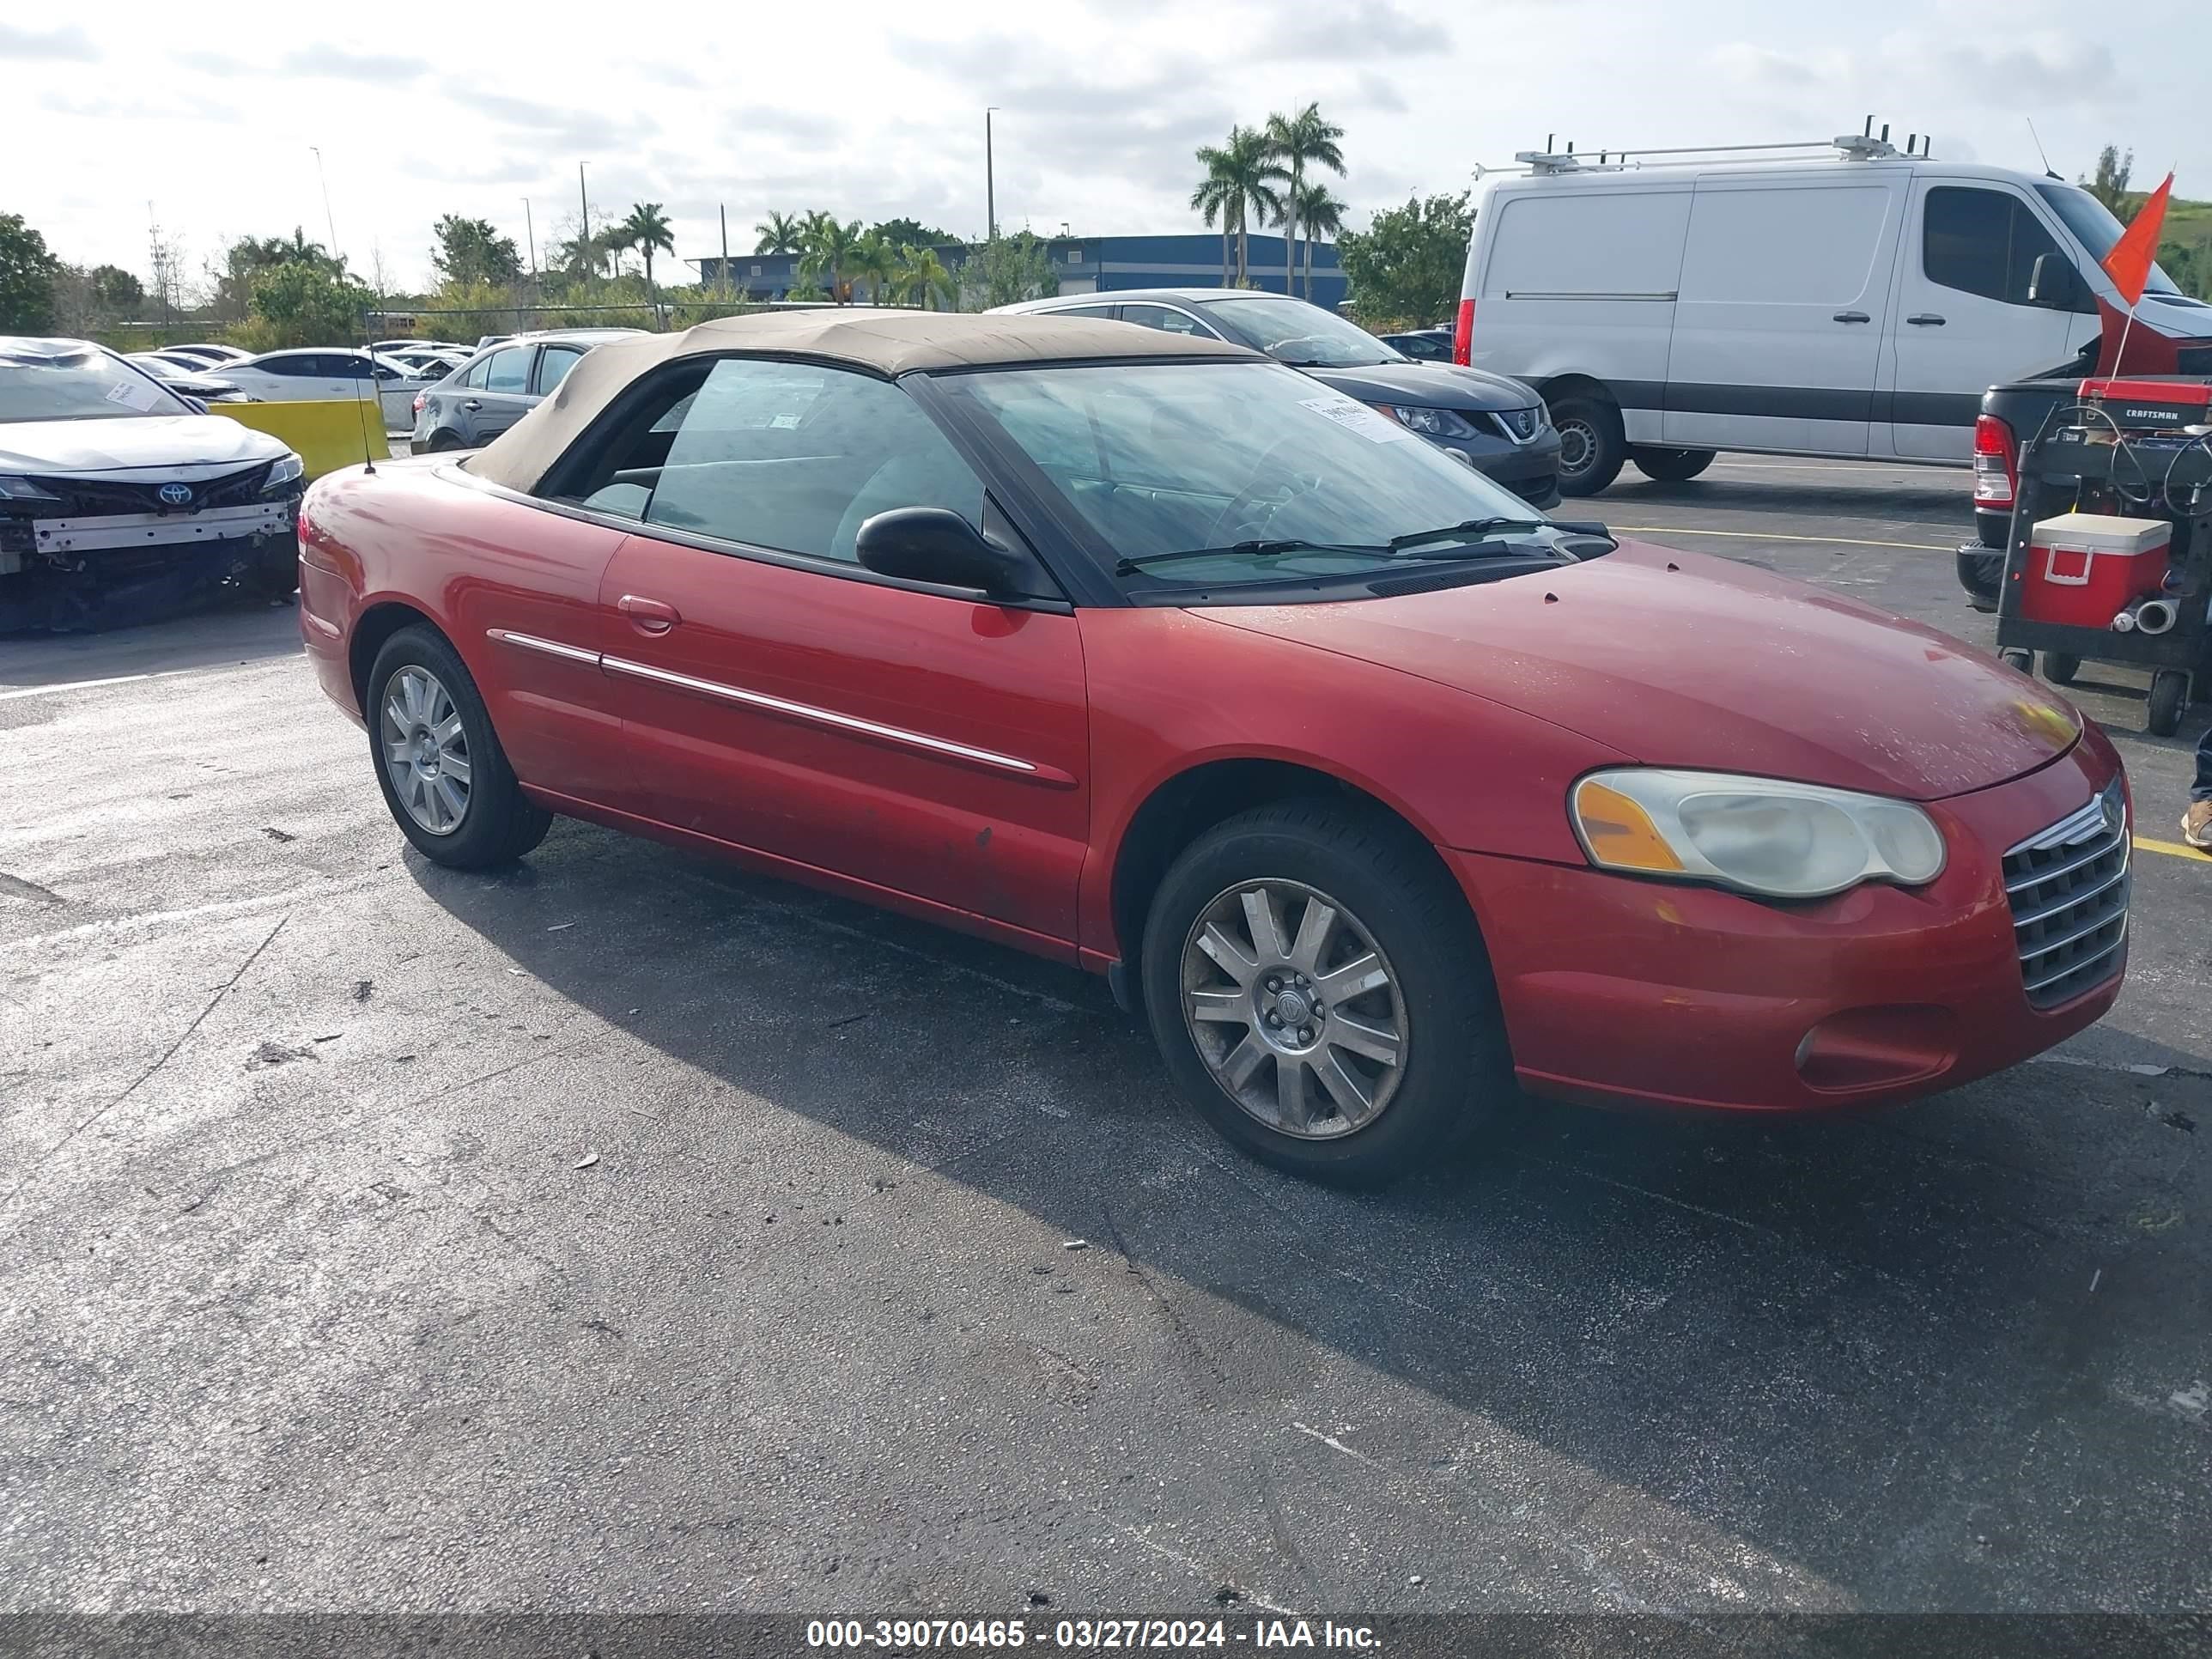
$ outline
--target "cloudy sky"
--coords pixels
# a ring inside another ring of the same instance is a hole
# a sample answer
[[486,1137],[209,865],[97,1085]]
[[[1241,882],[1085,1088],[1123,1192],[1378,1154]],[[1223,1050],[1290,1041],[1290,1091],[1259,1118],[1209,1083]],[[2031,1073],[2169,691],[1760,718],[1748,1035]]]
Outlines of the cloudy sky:
[[428,281],[431,222],[446,211],[489,218],[523,241],[526,198],[541,249],[573,225],[583,161],[594,221],[642,198],[667,205],[681,257],[716,252],[718,205],[727,205],[732,248],[747,248],[763,211],[819,207],[866,220],[903,213],[970,235],[984,224],[982,109],[994,104],[1000,222],[1098,234],[1191,229],[1192,149],[1243,122],[1315,99],[1345,127],[1353,223],[1410,192],[1465,188],[1477,163],[1500,164],[1553,132],[1585,148],[1824,138],[1875,113],[1895,131],[1933,129],[1937,155],[2034,168],[2030,115],[2057,169],[2072,177],[2110,140],[2136,149],[2138,177],[2179,168],[2178,193],[2212,198],[2212,132],[2202,96],[2212,5],[2092,7],[2050,0],[1867,0],[1850,7],[1723,0],[1316,0],[1085,1],[714,5],[670,0],[630,8],[318,8],[240,0],[198,13],[180,38],[175,8],[114,0],[97,9],[16,4],[0,21],[10,94],[0,105],[0,211],[22,212],[66,260],[147,268],[149,210],[197,270],[234,236],[289,232],[330,240],[314,150],[319,148],[337,246],[360,270],[403,289]]

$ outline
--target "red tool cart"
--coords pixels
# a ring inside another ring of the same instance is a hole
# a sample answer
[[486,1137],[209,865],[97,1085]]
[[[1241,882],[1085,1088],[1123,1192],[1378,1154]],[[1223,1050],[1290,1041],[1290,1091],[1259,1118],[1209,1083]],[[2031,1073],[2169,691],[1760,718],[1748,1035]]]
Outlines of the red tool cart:
[[2070,685],[2083,659],[2141,665],[2152,670],[2147,726],[2154,735],[2172,735],[2189,702],[2212,694],[2212,384],[2179,378],[2084,381],[2078,401],[2057,410],[2023,449],[1998,609],[1998,647],[2005,661],[2027,672],[2039,651],[2046,679]]

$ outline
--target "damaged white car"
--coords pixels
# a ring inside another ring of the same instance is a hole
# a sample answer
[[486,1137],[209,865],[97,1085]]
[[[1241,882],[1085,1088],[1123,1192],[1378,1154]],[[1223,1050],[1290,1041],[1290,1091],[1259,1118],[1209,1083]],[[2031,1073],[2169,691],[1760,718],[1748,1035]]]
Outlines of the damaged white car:
[[152,619],[225,585],[276,599],[291,592],[296,582],[296,511],[304,484],[302,459],[279,440],[201,409],[103,346],[79,340],[0,336],[0,634],[30,628],[75,629]]

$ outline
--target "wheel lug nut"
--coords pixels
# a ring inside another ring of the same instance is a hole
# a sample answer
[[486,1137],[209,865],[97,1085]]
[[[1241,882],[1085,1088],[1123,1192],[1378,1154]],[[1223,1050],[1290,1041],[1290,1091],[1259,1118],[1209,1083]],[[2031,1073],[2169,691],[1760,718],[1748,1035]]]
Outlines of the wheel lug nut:
[[1265,1016],[1265,1023],[1272,1028],[1279,1026],[1281,1023],[1279,1016],[1271,1012]]
[[1279,991],[1281,988],[1282,982],[1279,976],[1270,975],[1266,981],[1266,988],[1272,993]]
[[1314,1036],[1314,1032],[1311,1027],[1302,1027],[1298,1033],[1298,1038],[1303,1042],[1312,1042]]

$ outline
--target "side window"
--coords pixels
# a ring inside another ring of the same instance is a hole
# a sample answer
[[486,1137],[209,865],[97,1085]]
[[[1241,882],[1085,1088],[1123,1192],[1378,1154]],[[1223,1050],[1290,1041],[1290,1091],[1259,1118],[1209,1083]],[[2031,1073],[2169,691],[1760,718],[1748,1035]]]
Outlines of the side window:
[[980,526],[984,496],[980,481],[908,394],[892,384],[849,371],[757,359],[726,359],[716,363],[693,396],[672,437],[641,515],[646,522],[803,555],[851,562],[860,524],[878,513],[914,505],[951,508]]
[[1131,304],[1121,307],[1121,320],[1162,331],[1189,337],[1213,338],[1213,332],[1182,312],[1162,306],[1147,304]]
[[1094,306],[1070,307],[1054,308],[1046,314],[1059,317],[1073,317],[1110,321],[1114,315],[1114,308],[1109,303]]
[[582,355],[580,349],[559,345],[548,345],[543,348],[533,380],[532,390],[539,395],[547,395],[553,392]]
[[469,388],[482,389],[485,387],[490,357],[487,356],[479,358],[472,363],[463,376],[459,384]]
[[2005,191],[1957,186],[1937,186],[1927,192],[1923,222],[1923,270],[1929,282],[2008,304],[2026,306],[2034,261],[2039,255],[2061,252],[2057,244],[2025,203]]
[[493,354],[489,362],[484,386],[491,392],[519,394],[527,392],[532,349],[525,347],[506,349]]
[[306,358],[298,353],[289,356],[272,357],[253,366],[258,372],[283,378],[304,377],[311,372]]

